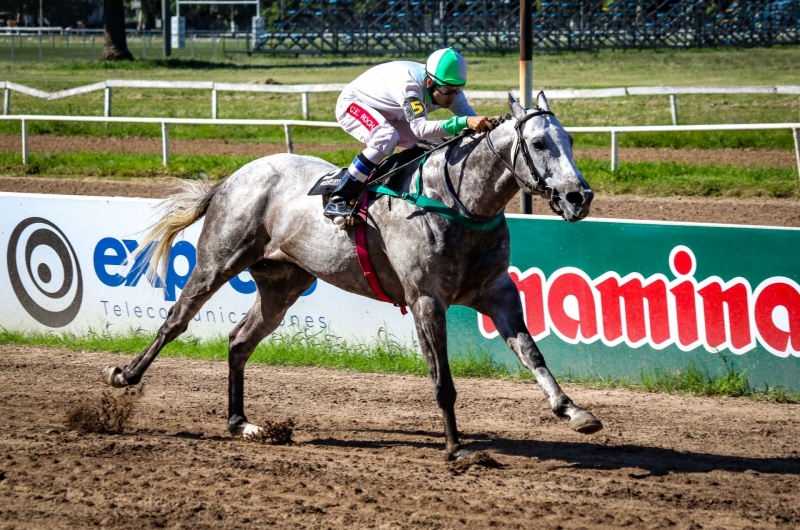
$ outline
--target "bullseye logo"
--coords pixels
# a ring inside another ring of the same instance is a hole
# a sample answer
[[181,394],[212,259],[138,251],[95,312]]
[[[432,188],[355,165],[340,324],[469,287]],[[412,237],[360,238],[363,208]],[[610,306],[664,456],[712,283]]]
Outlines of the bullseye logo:
[[7,263],[11,284],[18,299],[26,311],[40,323],[53,328],[62,327],[70,323],[76,316],[81,306],[83,295],[83,282],[79,263],[74,250],[68,239],[60,229],[48,220],[37,217],[31,217],[19,223],[11,235],[7,251]]

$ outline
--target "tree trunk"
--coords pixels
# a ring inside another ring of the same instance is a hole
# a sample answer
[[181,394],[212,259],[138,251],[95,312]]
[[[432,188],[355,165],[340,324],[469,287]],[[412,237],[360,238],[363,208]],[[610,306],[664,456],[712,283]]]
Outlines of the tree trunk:
[[104,50],[100,60],[107,61],[134,60],[133,56],[128,49],[127,44],[125,30],[124,7],[124,0],[104,0]]

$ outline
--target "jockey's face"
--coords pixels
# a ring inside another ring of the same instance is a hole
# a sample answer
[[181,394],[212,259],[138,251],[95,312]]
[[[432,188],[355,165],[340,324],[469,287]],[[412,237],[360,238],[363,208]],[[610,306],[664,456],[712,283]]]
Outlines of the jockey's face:
[[[430,92],[433,99],[437,105],[445,109],[448,109],[462,90],[462,87],[452,87],[448,86],[444,87],[440,87],[432,82],[432,81],[429,77],[427,81],[428,87],[432,89]],[[441,90],[448,93],[443,93]]]

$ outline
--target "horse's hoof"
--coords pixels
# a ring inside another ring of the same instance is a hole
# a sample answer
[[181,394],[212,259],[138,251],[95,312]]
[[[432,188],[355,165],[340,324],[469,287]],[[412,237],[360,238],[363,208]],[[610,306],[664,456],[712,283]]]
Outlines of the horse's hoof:
[[335,225],[341,229],[344,229],[346,225],[346,220],[343,216],[338,216],[333,219],[334,226]]
[[128,382],[124,379],[123,375],[123,371],[120,367],[108,366],[103,370],[102,375],[102,379],[104,383],[108,385],[113,387],[120,388],[128,386]]
[[591,413],[587,411],[582,411],[573,417],[572,417],[569,424],[571,428],[577,432],[584,434],[591,434],[600,431],[603,427],[602,422]]
[[446,452],[446,460],[452,462],[452,461],[461,460],[473,457],[475,454],[475,452],[467,449],[459,445],[454,450]]
[[251,441],[256,441],[262,439],[264,436],[264,430],[260,427],[256,425],[249,423],[242,423],[237,429],[236,433],[246,440]]

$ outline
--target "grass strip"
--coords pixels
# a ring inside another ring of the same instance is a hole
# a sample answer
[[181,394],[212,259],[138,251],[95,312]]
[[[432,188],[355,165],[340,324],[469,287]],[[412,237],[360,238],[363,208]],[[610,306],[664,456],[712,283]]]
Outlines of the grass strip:
[[695,165],[673,162],[621,162],[617,171],[612,172],[607,161],[590,160],[578,160],[577,164],[596,193],[631,194],[647,196],[747,197],[800,198],[800,182],[797,175],[797,167],[763,167],[720,165]]
[[[743,167],[727,165],[696,165],[668,162],[621,162],[618,171],[611,172],[607,161],[580,159],[577,164],[592,187],[599,193],[659,196],[736,197],[800,198],[800,184],[795,167]],[[225,156],[173,155],[167,167],[163,167],[161,157],[157,155],[110,153],[31,154],[29,165],[23,165],[18,153],[0,153],[0,174],[11,176],[84,177],[96,177],[128,179],[165,177],[192,178],[203,172],[213,180],[224,178],[255,158],[247,156]],[[321,158],[341,167],[348,166],[356,151],[348,149],[303,153]]]
[[[315,367],[373,373],[393,373],[420,376],[427,376],[429,372],[425,360],[416,347],[400,343],[394,337],[382,330],[371,344],[349,342],[336,336],[311,333],[304,329],[293,334],[277,334],[269,337],[258,345],[250,360],[258,364],[287,367]],[[576,383],[589,388],[619,388],[688,395],[746,397],[782,403],[800,403],[800,393],[787,392],[783,387],[759,389],[752,388],[745,378],[745,373],[737,371],[722,355],[726,370],[722,375],[712,374],[694,363],[681,370],[656,369],[651,372],[642,373],[640,382],[594,375],[578,377],[568,374],[558,377],[564,382]],[[90,331],[82,336],[71,333],[60,334],[13,330],[0,327],[0,345],[44,346],[79,351],[99,351],[123,354],[138,354],[150,345],[153,334],[138,330],[117,333]],[[520,366],[515,368],[494,361],[490,355],[483,352],[468,351],[465,355],[451,356],[450,366],[453,377],[461,377],[524,380],[532,380],[532,375]],[[203,340],[185,336],[170,343],[160,352],[162,356],[214,361],[227,360],[228,340],[224,337]]]

